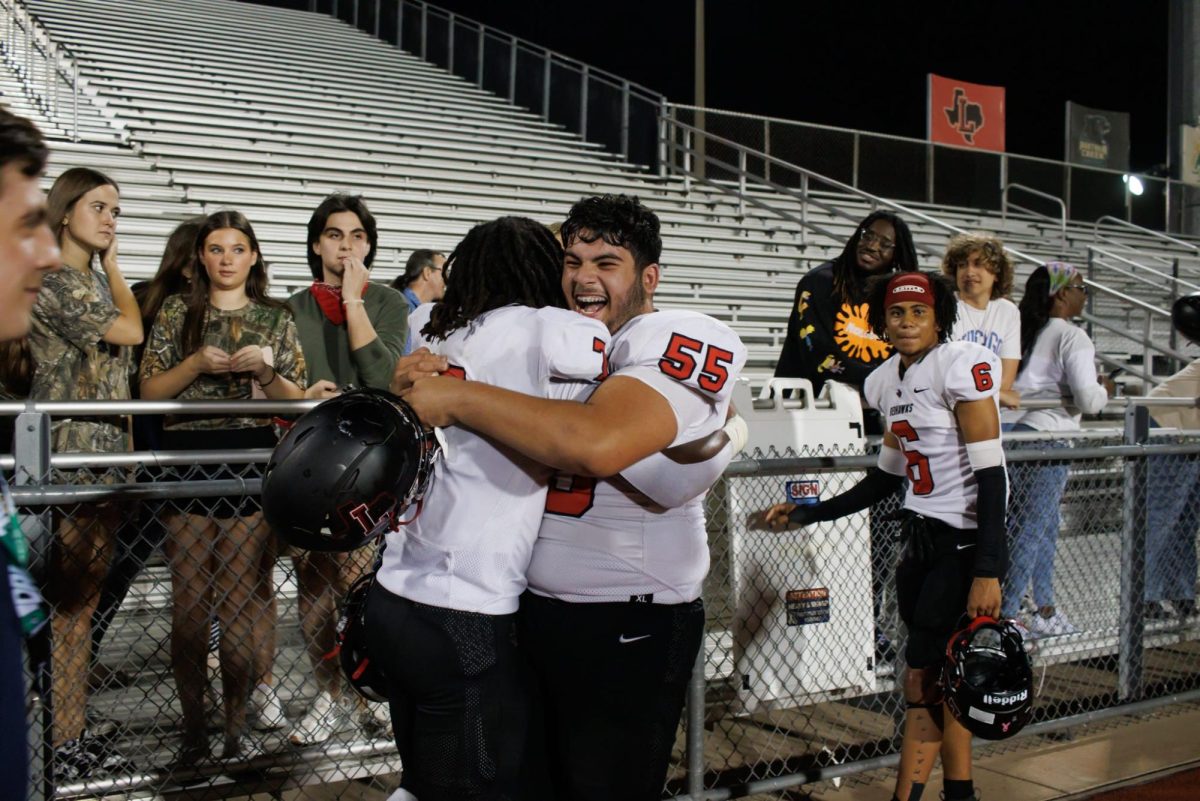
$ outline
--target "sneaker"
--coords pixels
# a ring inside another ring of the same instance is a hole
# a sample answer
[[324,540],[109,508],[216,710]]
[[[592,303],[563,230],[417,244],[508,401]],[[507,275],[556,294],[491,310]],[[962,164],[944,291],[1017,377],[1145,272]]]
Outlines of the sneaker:
[[289,740],[292,744],[300,746],[318,744],[326,741],[336,732],[347,728],[352,722],[343,706],[334,700],[328,692],[320,692],[308,711],[290,733]]
[[1178,599],[1171,602],[1180,618],[1185,619],[1196,616],[1197,612],[1197,607],[1195,599]]
[[1032,616],[1030,629],[1037,636],[1060,636],[1078,632],[1078,628],[1071,623],[1062,612],[1056,611],[1048,618],[1039,613]]
[[132,773],[134,769],[132,764],[116,750],[106,738],[94,737],[85,732],[80,737],[69,740],[54,750],[54,778],[56,783]]
[[1165,620],[1170,618],[1171,614],[1163,602],[1155,600],[1145,602],[1143,609],[1143,614],[1146,620]]
[[393,735],[392,726],[388,704],[379,702],[372,702],[363,700],[359,702],[357,717],[358,723],[361,728],[369,737],[377,739],[391,739]]
[[223,718],[223,699],[222,692],[219,688],[221,680],[219,657],[215,651],[209,651],[206,660],[206,677],[205,692],[208,720],[210,724],[217,725]]
[[1033,654],[1036,649],[1035,639],[1039,636],[1032,632],[1027,624],[1028,617],[1023,614],[1011,620],[1014,627],[1021,635],[1023,647],[1027,654]]
[[259,683],[251,693],[251,708],[254,719],[253,727],[257,730],[262,731],[278,730],[288,724],[282,707],[273,687],[264,683]]

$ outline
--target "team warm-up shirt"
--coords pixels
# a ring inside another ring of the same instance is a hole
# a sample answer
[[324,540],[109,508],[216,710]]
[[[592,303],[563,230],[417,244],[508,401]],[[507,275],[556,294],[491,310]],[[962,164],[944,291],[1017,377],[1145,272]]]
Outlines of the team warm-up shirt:
[[869,376],[864,386],[864,395],[868,403],[884,416],[887,428],[898,440],[907,462],[908,485],[904,504],[906,508],[961,529],[976,529],[977,484],[955,416],[955,408],[959,402],[991,398],[998,408],[998,390],[1001,372],[999,358],[989,350],[970,342],[948,342],[936,346],[900,375],[900,355],[894,355]]
[[1016,305],[1004,298],[989,300],[985,309],[977,309],[961,299],[957,299],[957,314],[951,337],[952,340],[974,342],[992,351],[1001,359],[1019,360],[1021,356],[1020,331],[1020,313]]
[[[701,492],[676,508],[666,508],[652,500],[670,494],[664,484],[680,479],[667,457],[656,455],[636,464],[612,481],[562,475],[555,476],[528,574],[530,590],[538,594],[574,602],[628,601],[633,597],[669,604],[692,601],[699,596],[709,562]],[[614,375],[634,377],[655,389],[670,403],[678,422],[674,445],[705,437],[724,425],[733,387],[746,359],[746,349],[733,331],[715,319],[691,311],[659,311],[635,317],[613,336],[609,363]]]
[[[543,514],[550,470],[457,425],[444,431],[447,448],[436,468],[418,518],[388,534],[378,579],[386,589],[405,598],[430,605],[487,614],[515,613],[525,582],[526,569]],[[603,324],[563,309],[508,306],[485,313],[444,340],[418,341],[449,360],[451,375],[541,397],[570,400],[588,393],[604,373],[609,334]]]

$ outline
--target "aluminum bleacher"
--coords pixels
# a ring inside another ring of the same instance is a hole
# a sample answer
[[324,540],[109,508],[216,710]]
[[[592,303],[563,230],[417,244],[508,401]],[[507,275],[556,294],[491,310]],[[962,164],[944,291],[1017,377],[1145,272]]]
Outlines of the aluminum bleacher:
[[[303,228],[318,199],[334,190],[362,192],[380,221],[381,240],[374,275],[385,282],[398,273],[412,248],[450,249],[472,224],[503,214],[524,214],[547,222],[560,218],[572,202],[585,194],[614,191],[636,193],[661,215],[664,227],[662,303],[699,309],[732,323],[746,338],[752,352],[747,372],[755,379],[769,374],[781,344],[795,282],[805,271],[840,252],[856,221],[872,209],[868,200],[836,193],[812,193],[839,214],[808,204],[805,231],[757,205],[742,205],[726,191],[648,173],[462,79],[328,16],[225,0],[27,0],[26,6],[50,38],[70,52],[77,64],[91,119],[111,118],[111,130],[90,133],[88,145],[68,143],[50,123],[55,149],[53,170],[80,163],[107,169],[122,185],[121,254],[131,279],[152,275],[166,236],[178,219],[228,206],[243,209],[254,224],[272,271],[273,291],[283,296],[308,282]],[[977,210],[913,206],[959,228],[996,230],[1007,242],[1036,258],[1064,258],[1084,264],[1097,232],[1072,226],[1064,242],[1041,219],[1010,216],[1006,221]],[[1135,260],[1175,258],[1162,241],[1142,241],[1127,230],[1104,230],[1105,242]],[[935,266],[947,236],[945,228],[914,219],[914,234],[926,264]],[[1161,308],[1164,288],[1113,273],[1104,279],[1138,299]],[[755,193],[774,208],[799,215],[797,200],[768,190]],[[1121,304],[1097,298],[1097,313],[1123,320]],[[1107,342],[1101,342],[1129,358],[1128,342]]]

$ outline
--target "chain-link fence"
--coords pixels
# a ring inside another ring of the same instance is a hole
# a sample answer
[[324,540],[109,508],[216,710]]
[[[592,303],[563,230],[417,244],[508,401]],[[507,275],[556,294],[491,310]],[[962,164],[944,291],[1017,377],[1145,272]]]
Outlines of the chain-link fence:
[[[384,710],[361,703],[344,687],[331,654],[334,611],[348,583],[371,559],[317,559],[281,552],[260,519],[256,498],[267,451],[52,457],[19,445],[15,458],[0,457],[13,488],[34,555],[33,571],[55,609],[50,670],[31,679],[30,717],[38,796],[68,798],[116,792],[198,792],[227,799],[267,791],[295,799],[368,786],[382,798],[397,784],[399,765]],[[712,563],[705,590],[707,628],[665,793],[696,798],[750,794],[886,766],[898,752],[904,705],[898,688],[906,642],[893,590],[899,496],[848,518],[782,534],[757,529],[751,515],[778,501],[831,496],[851,486],[875,460],[869,452],[827,449],[754,455],[734,463],[706,499]],[[1139,429],[1133,414],[1129,432],[1098,430],[1059,435],[1019,434],[1005,442],[1010,464],[1010,577],[1004,604],[1028,631],[1035,665],[1035,731],[1065,726],[1089,716],[1200,693],[1200,620],[1195,616],[1196,544],[1200,507],[1200,435]],[[28,422],[48,423],[43,415],[22,416],[23,442],[38,441]]]

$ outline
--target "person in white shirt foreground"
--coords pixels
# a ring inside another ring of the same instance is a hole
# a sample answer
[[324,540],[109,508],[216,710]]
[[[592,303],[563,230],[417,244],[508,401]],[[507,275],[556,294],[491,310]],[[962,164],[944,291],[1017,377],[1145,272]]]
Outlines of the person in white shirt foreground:
[[947,342],[956,314],[953,290],[946,276],[906,271],[877,283],[870,294],[871,326],[889,341],[896,352],[867,378],[863,392],[868,403],[885,417],[885,431],[878,467],[849,491],[814,505],[777,504],[763,514],[763,523],[772,530],[832,520],[861,510],[897,489],[907,475],[902,528],[907,550],[896,570],[898,607],[908,631],[904,693],[908,708],[894,798],[898,801],[919,801],[939,752],[943,763],[945,798],[952,801],[975,798],[971,772],[971,734],[945,707],[938,681],[948,642],[963,617],[996,616],[1000,609],[1000,584],[1006,561],[1004,522],[1006,485],[998,406],[999,358],[974,342]]
[[[1076,267],[1064,262],[1051,262],[1030,274],[1020,305],[1022,356],[1014,389],[1021,400],[1054,400],[1075,407],[1027,410],[1006,410],[1001,416],[1006,431],[1078,431],[1082,413],[1096,413],[1104,407],[1113,391],[1112,380],[1097,375],[1094,345],[1083,330],[1070,321],[1082,312],[1088,291]],[[1063,635],[1077,631],[1064,614],[1056,609],[1053,582],[1054,565],[1060,522],[1060,506],[1068,475],[1068,463],[1046,464],[1019,462],[1010,467],[1010,516],[1008,521],[1012,558],[1004,590],[1003,617],[1017,618],[1023,593],[1032,581],[1032,599],[1038,610],[1025,620],[1033,636]],[[1035,447],[1066,447],[1067,442],[1040,440]]]
[[730,395],[747,353],[735,332],[713,318],[691,311],[655,311],[652,298],[659,281],[661,244],[658,218],[631,196],[585,197],[574,206],[560,232],[566,251],[561,285],[573,310],[604,323],[611,332],[610,375],[584,403],[553,402],[471,382],[464,386],[443,377],[420,380],[402,394],[427,424],[466,426],[561,472],[554,479],[528,573],[529,591],[521,598],[521,644],[533,666],[544,707],[545,749],[551,789],[532,790],[528,798],[646,801],[660,798],[689,677],[703,636],[704,612],[700,594],[709,563],[702,496],[738,449],[737,421],[727,425]]

